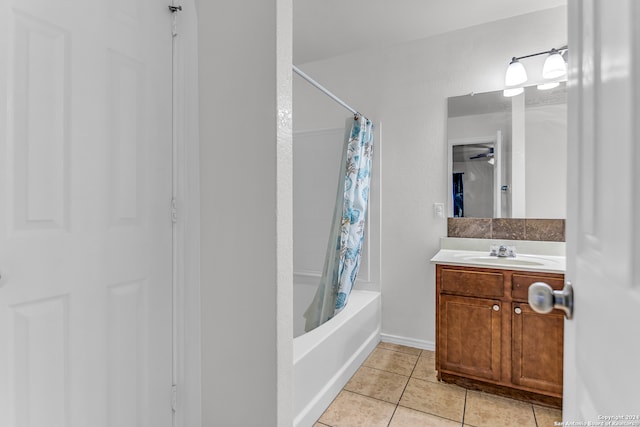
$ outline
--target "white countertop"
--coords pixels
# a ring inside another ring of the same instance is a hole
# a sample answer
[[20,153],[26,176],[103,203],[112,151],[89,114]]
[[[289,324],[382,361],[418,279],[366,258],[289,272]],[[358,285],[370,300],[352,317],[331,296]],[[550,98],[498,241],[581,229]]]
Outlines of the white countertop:
[[494,256],[489,256],[489,251],[478,251],[458,249],[441,249],[430,261],[436,264],[441,264],[490,268],[531,271],[555,273],[565,273],[566,265],[566,260],[565,256],[540,254],[524,254],[518,253],[515,258],[502,258]]

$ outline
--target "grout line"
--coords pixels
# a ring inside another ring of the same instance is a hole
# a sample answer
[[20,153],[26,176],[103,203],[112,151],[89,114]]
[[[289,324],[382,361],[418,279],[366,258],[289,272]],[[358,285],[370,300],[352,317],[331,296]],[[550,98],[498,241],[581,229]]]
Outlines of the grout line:
[[[420,355],[418,355],[418,357],[415,362],[410,374],[409,376],[410,380],[412,377],[418,362],[420,358]],[[403,391],[404,393],[404,390]]]
[[394,417],[399,405],[396,405],[387,425],[387,427],[389,427]]
[[341,390],[346,392],[358,395],[364,397],[376,400],[380,402],[381,402],[392,405],[398,405],[398,403],[394,403],[371,396],[354,391],[343,389]]
[[[382,346],[381,347],[379,343],[376,347],[381,349],[395,352],[410,355],[414,356],[417,354],[413,353],[409,353],[408,351],[403,351],[400,349],[387,348],[387,347]],[[417,356],[419,357],[424,350],[415,348],[414,347],[410,347],[408,348],[413,348],[419,350],[420,350],[420,352]],[[407,347],[409,346],[404,346]]]
[[534,420],[536,427],[538,426],[538,422],[536,416],[536,414],[533,404],[531,406],[533,412]]
[[[416,367],[422,353],[421,351],[415,362],[407,381],[401,393],[395,408],[387,426],[389,426],[391,423],[396,413],[401,401],[403,396],[415,370],[415,366]],[[402,353],[405,354],[407,353]]]
[[466,405],[467,401],[468,391],[469,390],[465,389],[465,399],[463,407],[463,412],[461,426],[463,427],[464,425],[465,418],[466,414]]
[[358,369],[360,369],[360,367],[365,367],[371,369],[377,370],[383,372],[390,373],[396,375],[402,376],[404,377],[411,378],[411,376],[409,375],[401,374],[397,372],[391,371],[388,370],[375,367],[362,364]]
[[[454,419],[448,418],[442,415],[437,414],[432,412],[428,412],[423,410],[398,404],[398,407],[400,407],[425,414],[445,420],[450,421],[455,423],[460,421]],[[469,427],[474,427],[470,425]]]

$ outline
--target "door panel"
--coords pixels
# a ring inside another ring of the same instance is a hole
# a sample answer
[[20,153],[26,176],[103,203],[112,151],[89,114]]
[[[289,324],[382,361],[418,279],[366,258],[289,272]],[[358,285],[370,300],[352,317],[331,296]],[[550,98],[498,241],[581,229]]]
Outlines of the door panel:
[[0,275],[0,426],[171,426],[173,417],[170,405],[172,374],[172,229],[170,210],[172,187],[172,110],[171,17],[166,3],[153,0],[122,1],[90,0],[0,0]]
[[636,355],[640,353],[640,341],[634,338],[636,325],[640,324],[640,281],[638,209],[640,205],[640,171],[637,165],[640,155],[638,148],[640,96],[637,84],[640,80],[639,51],[640,29],[637,24],[640,17],[640,5],[635,1],[569,0],[569,41],[570,51],[569,120],[567,250],[567,278],[573,282],[575,294],[575,311],[573,320],[565,322],[565,389],[563,415],[565,421],[600,421],[602,416],[637,415],[640,392],[637,385],[640,381]]

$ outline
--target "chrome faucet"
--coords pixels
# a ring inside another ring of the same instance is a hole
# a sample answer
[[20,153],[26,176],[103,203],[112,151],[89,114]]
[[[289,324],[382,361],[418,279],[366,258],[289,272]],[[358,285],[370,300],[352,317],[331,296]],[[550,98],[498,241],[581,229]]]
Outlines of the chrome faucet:
[[507,250],[508,252],[508,250],[507,246],[503,245],[501,245],[498,250],[497,256],[500,257],[507,257],[509,256]]
[[510,258],[516,258],[516,250],[515,246],[499,245],[491,245],[490,250],[490,256],[495,256],[505,258],[509,257]]

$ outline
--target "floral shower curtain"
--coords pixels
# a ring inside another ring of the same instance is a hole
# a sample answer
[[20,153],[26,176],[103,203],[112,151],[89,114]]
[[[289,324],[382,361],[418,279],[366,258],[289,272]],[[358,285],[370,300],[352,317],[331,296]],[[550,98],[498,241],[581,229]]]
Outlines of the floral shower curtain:
[[346,306],[350,292],[356,280],[364,238],[365,222],[368,204],[370,181],[370,172],[373,143],[372,132],[372,122],[361,116],[354,119],[345,142],[333,220],[321,280],[314,299],[304,315],[306,319],[305,330],[310,331],[336,315]]

